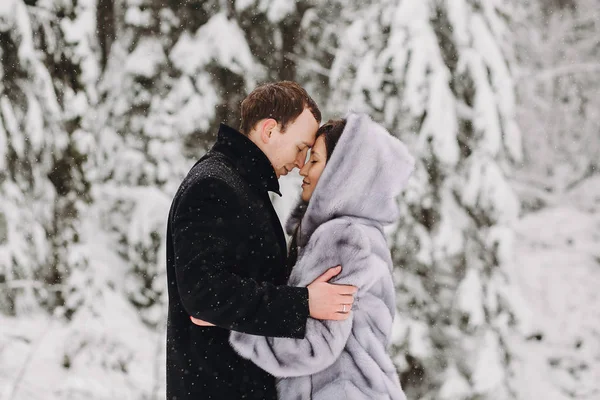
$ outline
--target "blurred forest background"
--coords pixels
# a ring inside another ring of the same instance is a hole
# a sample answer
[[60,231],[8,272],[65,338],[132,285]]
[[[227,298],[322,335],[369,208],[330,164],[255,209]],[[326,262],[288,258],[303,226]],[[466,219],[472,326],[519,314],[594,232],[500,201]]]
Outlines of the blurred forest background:
[[[260,82],[288,79],[300,82],[318,102],[326,120],[351,110],[366,111],[409,145],[419,161],[415,173],[399,204],[403,219],[388,229],[397,293],[397,314],[391,351],[409,399],[600,399],[600,0],[0,0],[0,399],[163,399],[166,305],[164,236],[169,203],[185,173],[214,141],[220,121],[238,127],[240,100]],[[297,197],[300,181],[297,175],[282,179],[283,198],[273,200],[283,221]]]

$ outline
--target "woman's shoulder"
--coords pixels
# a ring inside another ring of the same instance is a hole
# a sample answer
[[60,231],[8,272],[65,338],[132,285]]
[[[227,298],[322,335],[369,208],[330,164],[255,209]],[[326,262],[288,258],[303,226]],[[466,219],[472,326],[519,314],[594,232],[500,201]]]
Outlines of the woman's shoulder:
[[330,236],[332,235],[337,237],[346,236],[350,237],[362,234],[362,231],[359,224],[352,220],[347,218],[339,217],[341,218],[332,219],[320,225],[313,233],[312,237],[325,235]]
[[327,246],[330,250],[341,249],[349,250],[366,256],[371,253],[371,244],[366,231],[361,224],[346,218],[336,218],[321,224],[315,231],[309,240],[308,247],[319,246]]
[[360,238],[367,240],[372,239],[376,240],[380,237],[385,238],[381,230],[369,224],[363,222],[359,219],[350,217],[338,217],[330,220],[322,224],[314,231],[313,236],[325,236],[344,237],[357,240]]

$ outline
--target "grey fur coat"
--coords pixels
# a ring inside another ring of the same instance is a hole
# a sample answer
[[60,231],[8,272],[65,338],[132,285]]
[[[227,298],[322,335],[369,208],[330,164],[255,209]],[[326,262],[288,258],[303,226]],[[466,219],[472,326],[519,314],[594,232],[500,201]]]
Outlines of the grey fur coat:
[[271,338],[232,332],[230,341],[234,349],[243,357],[251,360],[258,366],[277,377],[279,398],[285,400],[375,399],[405,400],[394,365],[387,352],[395,310],[395,296],[391,273],[392,263],[382,226],[395,222],[398,216],[397,197],[405,185],[414,167],[414,160],[404,145],[366,115],[350,113],[345,129],[316,187],[308,206],[301,204],[286,226],[290,232],[297,223],[296,218],[303,215],[298,239],[299,257],[289,280],[289,285],[306,286],[330,267],[341,264],[343,271],[331,282],[354,285],[359,288],[350,318],[345,321],[321,321],[308,318],[305,339]]

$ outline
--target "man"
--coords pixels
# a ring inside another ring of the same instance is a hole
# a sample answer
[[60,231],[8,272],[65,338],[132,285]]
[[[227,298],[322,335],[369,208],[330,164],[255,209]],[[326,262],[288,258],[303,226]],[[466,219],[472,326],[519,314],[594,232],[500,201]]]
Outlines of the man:
[[[284,286],[291,272],[286,266],[286,245],[282,227],[268,196],[269,191],[280,194],[277,178],[304,165],[308,149],[313,145],[321,117],[319,109],[303,88],[292,82],[278,82],[257,87],[241,104],[241,132],[221,124],[216,144],[188,173],[174,198],[169,215],[167,234],[167,269],[169,300],[167,331],[167,396],[169,400],[196,399],[276,399],[275,378],[235,353],[228,341],[231,330],[264,336],[304,338],[307,317],[335,320],[346,319],[353,303],[354,287],[327,284],[328,280],[340,272],[340,268],[332,268],[306,288]],[[189,317],[200,319],[213,326],[196,326]]]

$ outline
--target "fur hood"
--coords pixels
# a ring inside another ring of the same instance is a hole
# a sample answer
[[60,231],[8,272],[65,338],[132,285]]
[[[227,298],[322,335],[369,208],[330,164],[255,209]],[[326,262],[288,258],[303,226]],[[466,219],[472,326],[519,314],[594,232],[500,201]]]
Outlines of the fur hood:
[[414,168],[415,161],[405,145],[365,114],[350,113],[346,118],[347,122],[344,130],[319,180],[309,203],[300,201],[291,214],[286,224],[286,232],[291,235],[302,219],[300,235],[304,240],[299,242],[299,246],[304,246],[317,227],[330,220],[340,216],[349,216],[366,220],[373,224],[386,225],[393,223],[398,217],[398,206],[395,199],[404,188]]

